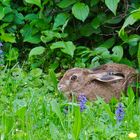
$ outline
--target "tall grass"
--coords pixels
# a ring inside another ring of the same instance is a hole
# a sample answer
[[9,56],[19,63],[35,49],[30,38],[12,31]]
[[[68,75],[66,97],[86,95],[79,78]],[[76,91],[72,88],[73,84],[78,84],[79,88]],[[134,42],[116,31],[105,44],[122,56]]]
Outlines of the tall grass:
[[[101,98],[93,102],[87,102],[85,110],[81,112],[79,105],[74,99],[71,103],[59,93],[57,89],[57,79],[55,74],[51,69],[48,75],[44,74],[40,69],[35,69],[29,72],[25,72],[20,68],[16,67],[12,69],[6,69],[1,70],[0,75],[0,139],[3,140],[112,140],[129,140],[128,134],[132,132],[138,135],[135,139],[140,140],[140,101],[138,97],[136,99],[135,94],[131,88],[128,88],[128,94],[124,96],[118,101],[113,98],[110,104],[106,104]],[[118,122],[116,116],[115,111],[119,102],[123,103],[124,115],[124,119]]]

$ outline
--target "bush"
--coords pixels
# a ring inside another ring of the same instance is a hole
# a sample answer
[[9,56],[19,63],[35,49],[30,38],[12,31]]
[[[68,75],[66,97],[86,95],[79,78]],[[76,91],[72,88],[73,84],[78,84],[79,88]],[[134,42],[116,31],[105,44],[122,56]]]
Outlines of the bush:
[[[8,0],[4,1],[0,0],[1,5],[0,8],[1,12],[0,17],[1,26],[0,27],[0,39],[3,44],[3,50],[5,54],[5,64],[13,65],[18,60],[22,65],[25,60],[29,60],[27,65],[32,67],[30,68],[40,67],[47,71],[48,71],[48,67],[59,70],[69,68],[74,66],[83,67],[93,67],[110,61],[124,63],[137,67],[140,63],[140,48],[139,42],[140,38],[139,34],[138,34],[140,30],[139,26],[140,8],[139,10],[140,2],[137,0],[129,1],[125,1],[93,0],[82,1],[76,0],[56,0],[50,1],[46,0],[44,1],[38,0],[34,1],[32,0],[14,1]],[[27,55],[30,51],[30,56]]]

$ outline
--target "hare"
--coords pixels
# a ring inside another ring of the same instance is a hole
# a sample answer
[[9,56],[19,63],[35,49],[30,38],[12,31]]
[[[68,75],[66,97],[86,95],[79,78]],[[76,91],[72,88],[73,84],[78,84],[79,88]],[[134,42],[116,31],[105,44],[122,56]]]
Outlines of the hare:
[[61,91],[70,99],[72,94],[76,96],[77,97],[80,95],[85,95],[87,99],[92,100],[96,100],[97,95],[98,96],[104,98],[105,102],[109,102],[112,97],[120,98],[121,92],[126,90],[128,86],[129,85],[134,81],[136,73],[136,70],[128,66],[123,64],[109,63],[110,64],[105,64],[95,68],[91,70],[84,68],[73,68],[67,71],[66,72],[60,81],[58,85],[58,89]]

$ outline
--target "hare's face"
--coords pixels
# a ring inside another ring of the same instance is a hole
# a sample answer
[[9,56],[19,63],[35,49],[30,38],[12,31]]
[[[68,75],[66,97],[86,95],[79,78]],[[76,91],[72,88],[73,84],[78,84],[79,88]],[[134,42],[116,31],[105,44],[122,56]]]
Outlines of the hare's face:
[[83,87],[87,80],[88,70],[80,68],[74,68],[69,70],[64,74],[64,75],[62,79],[60,81],[58,85],[58,89],[63,92],[68,93],[76,92],[77,91]]

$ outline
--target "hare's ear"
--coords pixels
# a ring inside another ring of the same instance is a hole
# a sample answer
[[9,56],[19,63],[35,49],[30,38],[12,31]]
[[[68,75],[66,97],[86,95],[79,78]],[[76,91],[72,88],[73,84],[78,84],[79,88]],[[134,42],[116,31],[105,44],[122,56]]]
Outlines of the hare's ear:
[[104,75],[101,77],[94,78],[97,80],[103,82],[111,82],[120,80],[124,78],[125,77],[113,75]]
[[102,72],[104,73],[98,73],[90,75],[90,77],[93,77],[89,79],[94,80],[95,80],[103,82],[111,82],[123,79],[124,77],[120,75],[112,75],[114,74],[111,75],[106,72]]

